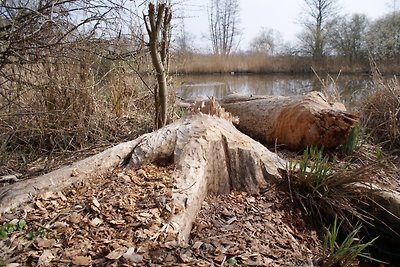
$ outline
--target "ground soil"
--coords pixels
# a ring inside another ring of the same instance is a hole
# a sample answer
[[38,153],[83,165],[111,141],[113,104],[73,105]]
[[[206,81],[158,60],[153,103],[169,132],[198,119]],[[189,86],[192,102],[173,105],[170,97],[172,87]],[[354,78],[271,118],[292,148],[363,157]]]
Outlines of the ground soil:
[[251,196],[241,192],[232,192],[228,195],[220,196],[210,196],[204,201],[200,212],[195,220],[188,245],[184,247],[177,247],[174,241],[165,240],[166,223],[172,214],[180,212],[180,208],[172,204],[173,177],[174,165],[164,166],[147,165],[135,170],[115,169],[104,175],[95,175],[86,181],[78,183],[60,192],[48,192],[32,198],[30,203],[18,210],[0,216],[0,225],[14,221],[24,220],[28,224],[22,229],[16,230],[0,241],[0,265],[13,264],[8,266],[180,266],[302,266],[315,264],[323,254],[321,242],[318,237],[316,231],[305,222],[306,218],[291,203],[287,192],[273,184],[258,196]]

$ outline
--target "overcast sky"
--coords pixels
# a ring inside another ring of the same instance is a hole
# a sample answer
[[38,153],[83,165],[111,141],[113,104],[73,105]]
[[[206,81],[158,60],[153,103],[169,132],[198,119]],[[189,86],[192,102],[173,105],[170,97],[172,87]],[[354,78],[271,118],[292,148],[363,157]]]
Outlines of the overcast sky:
[[[249,42],[255,37],[262,27],[272,28],[280,32],[285,41],[296,41],[296,35],[301,31],[300,18],[304,5],[304,0],[239,0],[240,4],[240,16],[242,32],[242,40],[240,48],[244,50],[247,49]],[[182,11],[184,14],[184,23],[186,31],[196,36],[196,45],[205,51],[209,45],[209,41],[207,41],[205,36],[208,36],[208,16],[207,9],[211,0],[184,0]],[[347,14],[362,13],[367,15],[371,19],[376,19],[393,10],[393,4],[396,3],[400,8],[400,0],[338,0],[337,3],[341,14]]]

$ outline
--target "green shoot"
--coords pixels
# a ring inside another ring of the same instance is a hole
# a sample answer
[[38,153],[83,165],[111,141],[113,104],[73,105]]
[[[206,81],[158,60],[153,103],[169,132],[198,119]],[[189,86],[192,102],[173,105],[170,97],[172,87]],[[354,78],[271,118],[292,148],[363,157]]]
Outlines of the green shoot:
[[361,129],[360,124],[356,124],[354,128],[352,130],[346,141],[343,145],[343,153],[346,155],[352,155],[357,148],[360,141],[360,137],[362,132]]
[[8,235],[16,231],[19,231],[25,228],[26,224],[27,224],[25,220],[13,220],[12,222],[6,223],[1,226],[0,227],[0,240],[8,237]]
[[294,171],[298,166],[298,174],[300,179],[302,183],[305,183],[310,186],[315,190],[322,193],[328,190],[327,183],[331,173],[331,169],[328,165],[328,158],[323,155],[323,148],[319,149],[316,147],[312,147],[306,149],[303,154],[303,158],[297,162],[289,162],[289,171]]
[[338,241],[338,234],[340,233],[340,229],[341,223],[337,224],[337,215],[334,220],[333,225],[328,228],[324,227],[325,233],[325,237],[324,246],[330,255],[323,266],[349,266],[355,261],[357,257],[365,257],[371,259],[371,258],[362,252],[375,241],[378,237],[366,243],[360,243],[360,241],[357,237],[361,229],[361,226],[356,226],[345,238],[339,245]]

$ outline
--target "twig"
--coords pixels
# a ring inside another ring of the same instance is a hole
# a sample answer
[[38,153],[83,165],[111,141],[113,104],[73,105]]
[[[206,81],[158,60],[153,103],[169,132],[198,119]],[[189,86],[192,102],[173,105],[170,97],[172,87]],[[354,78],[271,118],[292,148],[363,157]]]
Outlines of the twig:
[[16,174],[8,175],[0,176],[0,182],[11,181],[17,182],[21,181],[17,178],[22,176],[23,175],[18,173]]
[[177,193],[181,193],[185,191],[186,191],[192,187],[197,183],[195,182],[194,181],[191,185],[186,188],[181,189],[175,192]]
[[216,239],[224,237],[233,236],[233,235],[238,236],[238,233],[228,233],[228,234],[213,236],[206,238],[206,240],[209,240]]

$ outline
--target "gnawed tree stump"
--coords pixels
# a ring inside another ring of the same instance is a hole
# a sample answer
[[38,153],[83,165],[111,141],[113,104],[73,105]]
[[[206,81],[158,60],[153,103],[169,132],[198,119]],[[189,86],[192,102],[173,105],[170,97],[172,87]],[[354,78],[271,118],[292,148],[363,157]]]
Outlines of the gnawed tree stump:
[[[268,183],[281,181],[280,170],[286,168],[286,161],[270,151],[258,142],[237,130],[231,122],[237,119],[227,113],[213,101],[194,105],[190,114],[171,124],[155,132],[144,135],[133,141],[118,145],[99,154],[39,177],[14,184],[0,189],[0,211],[3,212],[29,200],[31,195],[41,193],[49,190],[54,191],[61,190],[73,182],[81,180],[97,172],[104,172],[117,165],[122,165],[126,168],[136,168],[148,162],[156,162],[161,159],[169,159],[175,165],[174,180],[174,185],[171,189],[172,193],[173,205],[176,210],[167,223],[161,230],[166,241],[181,244],[187,242],[194,218],[200,209],[202,202],[207,194],[223,194],[233,190],[245,191],[251,194],[261,193]],[[395,191],[390,191],[367,185],[372,188],[371,194],[379,205],[376,209],[377,214],[390,213],[389,217],[381,216],[380,218],[388,220],[387,224],[392,223],[393,218],[400,217],[400,194]],[[214,116],[206,115],[201,112],[213,113]]]
[[240,121],[238,127],[241,131],[259,141],[272,145],[277,144],[293,150],[301,150],[311,146],[323,146],[327,148],[333,148],[345,142],[351,131],[357,122],[359,115],[356,113],[347,111],[343,104],[339,103],[329,103],[321,92],[311,92],[307,94],[299,96],[248,96],[232,95],[220,100],[221,106],[234,115],[238,116]]
[[279,169],[285,169],[286,161],[270,151],[262,145],[240,132],[227,120],[202,114],[188,115],[180,120],[146,137],[133,151],[127,167],[135,168],[146,162],[152,162],[158,159],[172,157],[176,167],[175,188],[173,192],[174,203],[182,211],[171,218],[169,223],[176,231],[179,243],[187,241],[193,221],[200,208],[201,204],[208,193],[219,194],[224,194],[234,190],[246,191],[252,194],[259,193],[272,180],[280,179]]
[[201,206],[202,202],[208,193],[215,194],[224,194],[234,190],[246,191],[252,194],[258,194],[272,180],[280,179],[279,169],[284,169],[287,162],[256,141],[238,131],[231,122],[234,118],[222,110],[212,109],[211,113],[220,114],[221,118],[200,113],[205,108],[194,108],[192,114],[185,117],[155,132],[145,135],[134,141],[117,146],[102,153],[45,175],[0,189],[0,211],[3,212],[12,208],[23,202],[28,201],[30,195],[50,190],[54,191],[60,190],[74,182],[84,178],[91,173],[98,172],[104,172],[125,157],[122,163],[128,168],[135,168],[147,162],[153,162],[161,159],[172,158],[176,168],[173,193],[174,205],[181,211],[172,216],[164,230],[169,230],[169,236],[166,240],[171,240],[171,234],[179,244],[187,241],[193,221]]

